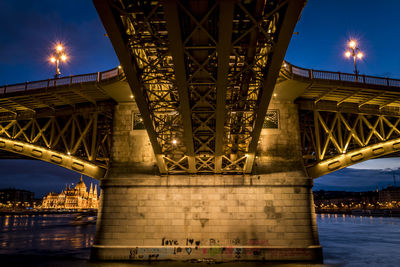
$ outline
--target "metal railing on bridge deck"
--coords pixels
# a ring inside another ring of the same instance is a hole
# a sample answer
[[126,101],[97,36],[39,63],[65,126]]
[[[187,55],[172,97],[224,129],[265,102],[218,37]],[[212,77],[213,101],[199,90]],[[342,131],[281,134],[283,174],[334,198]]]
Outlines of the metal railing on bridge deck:
[[295,66],[287,62],[283,62],[282,68],[293,75],[314,80],[320,80],[335,81],[348,82],[360,84],[370,85],[374,85],[390,87],[400,87],[400,79],[392,79],[388,78],[356,74],[326,71],[308,69]]
[[123,73],[122,69],[120,67],[116,67],[116,68],[102,72],[100,72],[70,76],[37,81],[21,83],[17,84],[0,86],[0,95],[2,94],[16,92],[31,90],[36,89],[40,89],[77,84],[85,83],[98,82],[118,77]]

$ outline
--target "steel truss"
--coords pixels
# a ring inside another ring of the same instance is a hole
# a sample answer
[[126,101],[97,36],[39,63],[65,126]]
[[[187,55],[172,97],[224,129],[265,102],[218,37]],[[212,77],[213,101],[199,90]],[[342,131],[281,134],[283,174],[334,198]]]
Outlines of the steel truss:
[[339,111],[300,110],[300,128],[304,162],[310,176],[317,177],[362,161],[395,152],[400,151],[400,115],[389,115],[353,113],[347,113]]
[[108,166],[110,157],[112,122],[112,108],[99,110],[94,110],[80,113],[75,110],[54,116],[33,117],[29,118],[4,120],[0,120],[0,149],[1,149],[57,164],[74,170],[98,179],[103,177]]
[[139,1],[117,0],[104,1],[96,0],[95,5],[127,75],[127,79],[131,86],[154,150],[161,173],[238,173],[251,172],[253,160],[264,117],[284,55],[294,27],[305,1],[266,1],[262,0],[250,1]]

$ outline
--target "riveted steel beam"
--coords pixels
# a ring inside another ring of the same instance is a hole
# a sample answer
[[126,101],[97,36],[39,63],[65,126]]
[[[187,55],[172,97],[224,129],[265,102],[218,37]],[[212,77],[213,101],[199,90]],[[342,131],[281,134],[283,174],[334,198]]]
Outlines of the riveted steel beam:
[[307,168],[308,176],[312,178],[316,178],[352,165],[371,159],[395,153],[400,151],[400,137],[392,140],[387,141],[361,148],[355,149],[345,154],[339,154],[331,158],[321,161],[314,165]]
[[35,159],[44,161],[66,168],[73,170],[77,172],[99,180],[103,178],[106,172],[106,168],[97,165],[87,161],[81,159],[81,158],[69,155],[59,152],[40,146],[16,140],[0,137],[0,150],[2,150],[26,156]]
[[231,53],[232,45],[231,43],[232,39],[232,32],[234,8],[234,1],[222,0],[219,7],[219,28],[217,48],[218,58],[217,87],[216,117],[215,152],[215,173],[221,173],[223,151],[224,135],[224,126],[226,114],[226,94],[228,82],[229,61],[229,57]]
[[272,56],[269,60],[268,68],[263,82],[261,93],[258,100],[259,104],[251,139],[248,150],[248,155],[244,169],[244,173],[251,173],[252,167],[254,162],[255,154],[265,117],[268,107],[282,63],[296,24],[299,18],[306,1],[295,0],[287,1],[287,4],[280,13],[281,21],[280,29],[275,43],[273,47],[273,51]]
[[176,1],[166,0],[164,3],[164,8],[167,25],[169,41],[169,49],[172,55],[176,79],[176,85],[179,93],[180,107],[180,112],[183,120],[184,132],[184,141],[186,148],[186,155],[188,156],[189,172],[194,173],[196,169],[195,166],[195,157],[193,139],[192,122],[191,120],[192,116],[189,101],[187,77],[185,63],[181,29],[179,21],[179,15]]
[[101,19],[122,66],[128,82],[135,98],[135,101],[139,109],[153,149],[156,158],[160,173],[166,173],[167,171],[163,158],[162,151],[157,139],[157,135],[151,118],[151,115],[148,104],[145,99],[144,86],[140,78],[138,66],[136,60],[129,50],[128,37],[124,29],[119,12],[111,5],[109,1],[103,0],[93,0],[93,2]]

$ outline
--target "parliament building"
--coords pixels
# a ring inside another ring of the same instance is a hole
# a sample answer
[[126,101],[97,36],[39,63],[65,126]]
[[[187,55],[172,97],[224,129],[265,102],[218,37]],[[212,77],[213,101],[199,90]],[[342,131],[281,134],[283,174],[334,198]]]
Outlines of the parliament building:
[[69,186],[67,187],[59,194],[51,192],[43,198],[42,209],[98,209],[99,201],[97,190],[97,186],[96,184],[93,191],[93,183],[90,187],[89,192],[87,192],[87,188],[81,177],[81,179],[73,189]]

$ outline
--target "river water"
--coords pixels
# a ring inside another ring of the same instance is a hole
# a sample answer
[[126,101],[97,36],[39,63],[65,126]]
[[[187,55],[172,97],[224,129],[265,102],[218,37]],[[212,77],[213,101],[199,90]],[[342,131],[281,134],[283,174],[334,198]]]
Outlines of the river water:
[[[139,264],[117,263],[93,263],[88,261],[91,245],[94,239],[95,225],[88,225],[78,226],[69,224],[75,215],[61,214],[55,215],[34,215],[0,216],[0,266],[73,266],[144,266]],[[343,215],[334,215],[322,214],[317,217],[320,241],[323,247],[324,259],[324,265],[329,266],[400,266],[400,218],[378,217],[366,217]],[[164,263],[159,266],[186,266],[180,264],[172,263]],[[258,266],[255,264],[241,264],[236,266]],[[233,266],[233,264],[220,264],[224,266]],[[196,266],[202,266],[203,264],[192,264]],[[298,266],[293,264],[289,266]]]

